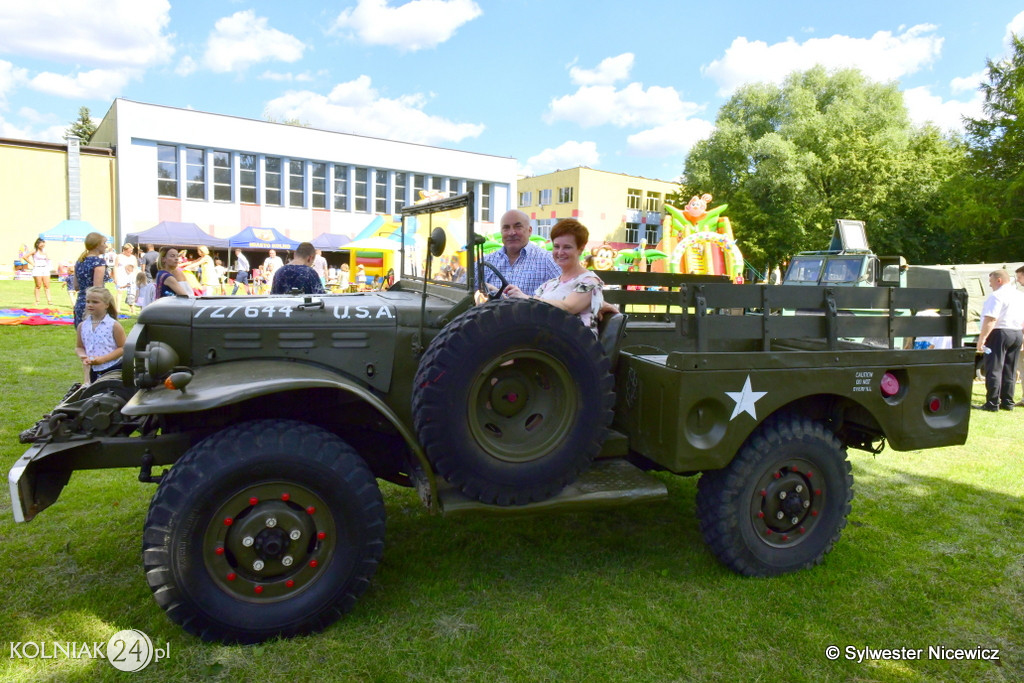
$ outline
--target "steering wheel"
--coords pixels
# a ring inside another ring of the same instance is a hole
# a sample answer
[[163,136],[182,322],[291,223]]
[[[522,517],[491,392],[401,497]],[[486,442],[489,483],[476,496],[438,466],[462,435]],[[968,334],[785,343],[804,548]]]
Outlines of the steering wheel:
[[478,289],[486,296],[489,301],[494,301],[499,299],[504,291],[509,285],[509,284],[500,271],[492,264],[486,261],[480,261],[479,264],[482,269],[490,269],[495,275],[501,283],[501,287],[495,291],[492,292],[488,290],[486,280],[481,272],[481,277],[478,284]]

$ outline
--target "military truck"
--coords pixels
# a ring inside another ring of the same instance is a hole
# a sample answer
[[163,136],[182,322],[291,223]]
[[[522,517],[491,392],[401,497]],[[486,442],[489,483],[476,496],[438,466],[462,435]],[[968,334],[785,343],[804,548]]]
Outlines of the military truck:
[[[625,312],[604,317],[597,337],[575,317],[538,300],[508,300],[481,285],[482,249],[473,229],[473,196],[467,195],[404,209],[401,278],[387,291],[337,295],[164,298],[144,308],[125,345],[124,370],[72,391],[21,437],[30,447],[8,473],[15,519],[26,522],[54,503],[74,471],[116,467],[138,468],[140,481],[158,484],[142,529],[142,562],[156,601],[173,621],[203,639],[241,643],[319,631],[353,607],[383,558],[385,515],[378,479],[416,488],[427,511],[443,515],[549,513],[666,499],[666,484],[651,471],[698,476],[698,525],[712,553],[727,567],[746,576],[772,576],[818,565],[841,536],[854,494],[847,450],[918,449],[965,443],[968,430],[973,354],[966,350],[909,351],[844,342],[843,337],[962,334],[964,292],[953,290],[732,285],[714,277],[648,273],[606,273],[608,299]],[[939,317],[842,316],[849,309],[938,308]],[[435,278],[436,264],[464,251],[466,284]],[[785,308],[819,308],[820,316],[782,316]]]
[[878,256],[873,253],[868,244],[864,221],[836,219],[832,238],[828,250],[802,252],[792,258],[781,284],[809,286],[907,286],[905,273],[907,266],[905,259],[900,256]]

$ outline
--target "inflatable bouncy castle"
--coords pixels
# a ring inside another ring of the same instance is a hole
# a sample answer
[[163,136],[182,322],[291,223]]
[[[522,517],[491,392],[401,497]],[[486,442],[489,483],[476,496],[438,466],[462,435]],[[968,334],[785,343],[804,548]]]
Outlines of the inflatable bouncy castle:
[[664,236],[657,249],[671,255],[666,261],[655,264],[653,269],[680,273],[726,275],[734,282],[742,283],[743,257],[738,247],[728,218],[722,215],[728,205],[723,204],[710,210],[706,207],[713,197],[709,193],[700,196],[694,195],[682,211],[667,204],[663,205],[666,213]]

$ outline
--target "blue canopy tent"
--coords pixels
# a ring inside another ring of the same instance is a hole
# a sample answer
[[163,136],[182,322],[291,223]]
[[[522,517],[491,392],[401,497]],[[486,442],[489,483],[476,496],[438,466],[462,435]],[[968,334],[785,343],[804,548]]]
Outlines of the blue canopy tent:
[[139,233],[131,233],[126,236],[126,242],[141,244],[151,244],[165,246],[180,246],[184,247],[205,246],[224,249],[228,247],[228,240],[221,238],[217,238],[205,232],[193,223],[164,221],[151,228]]
[[280,249],[293,250],[297,248],[300,242],[281,235],[275,228],[249,227],[227,239],[230,248],[255,249]]
[[[90,222],[82,220],[76,220],[64,219],[55,226],[45,232],[39,234],[39,237],[48,242],[84,242],[86,236],[92,232],[100,232]],[[109,240],[111,235],[107,234],[105,237]]]
[[345,249],[344,245],[349,243],[353,240],[345,235],[340,235],[327,233],[323,233],[312,240],[312,244],[317,248],[324,251],[339,251]]

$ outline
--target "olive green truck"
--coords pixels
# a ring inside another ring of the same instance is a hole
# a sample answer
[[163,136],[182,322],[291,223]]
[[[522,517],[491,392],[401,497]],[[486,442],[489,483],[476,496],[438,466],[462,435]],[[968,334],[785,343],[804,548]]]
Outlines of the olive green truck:
[[[471,194],[405,209],[398,280],[390,290],[348,294],[165,298],[143,309],[125,345],[124,370],[70,391],[54,409],[20,436],[30,447],[8,473],[15,518],[26,522],[55,501],[75,470],[120,467],[138,468],[140,481],[158,484],[142,529],[142,562],[156,601],[178,625],[210,641],[251,642],[321,630],[348,610],[365,589],[383,555],[385,515],[378,479],[416,488],[427,510],[441,515],[542,513],[662,500],[667,486],[650,471],[698,476],[697,522],[712,553],[728,568],[751,577],[775,575],[819,564],[842,534],[854,492],[847,448],[909,450],[963,444],[968,434],[974,351],[893,349],[895,338],[964,334],[963,290],[733,285],[709,277],[646,273],[606,273],[606,295],[623,313],[604,317],[598,338],[575,318],[540,301],[501,299],[478,282],[483,243],[474,232]],[[454,254],[466,264],[467,282],[445,282],[434,275]],[[888,346],[849,342],[849,338],[890,339]],[[880,315],[844,316],[847,309],[875,309]],[[907,315],[920,309],[939,309],[939,316]]]

